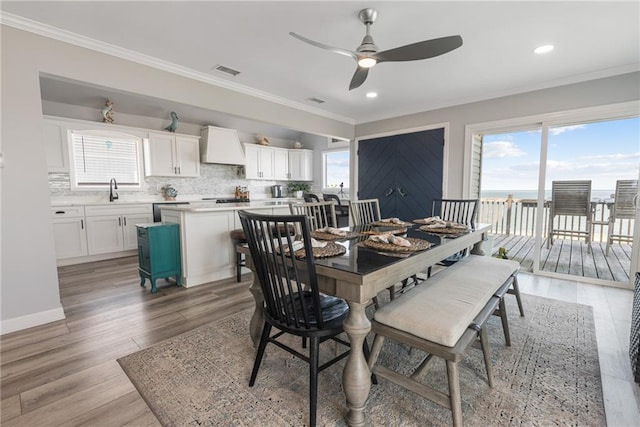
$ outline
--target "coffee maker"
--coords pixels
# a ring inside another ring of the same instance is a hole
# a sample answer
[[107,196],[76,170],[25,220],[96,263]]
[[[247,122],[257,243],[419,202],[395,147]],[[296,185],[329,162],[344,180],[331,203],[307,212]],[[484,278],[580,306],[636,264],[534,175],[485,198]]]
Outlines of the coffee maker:
[[272,197],[275,198],[282,198],[283,196],[283,186],[281,185],[273,185],[271,188]]

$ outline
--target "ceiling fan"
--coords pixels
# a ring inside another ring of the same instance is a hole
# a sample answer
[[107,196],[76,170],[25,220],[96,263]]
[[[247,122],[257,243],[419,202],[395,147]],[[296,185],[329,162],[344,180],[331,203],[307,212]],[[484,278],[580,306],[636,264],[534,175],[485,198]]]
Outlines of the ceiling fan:
[[323,44],[306,38],[293,32],[288,33],[293,37],[312,45],[332,52],[351,57],[357,62],[358,67],[351,80],[349,90],[357,88],[363,84],[368,75],[369,69],[378,63],[421,60],[438,56],[449,52],[461,46],[463,42],[461,35],[450,36],[418,42],[380,52],[374,42],[370,32],[370,28],[377,18],[377,10],[370,8],[360,10],[358,17],[366,25],[366,33],[360,45],[353,51]]

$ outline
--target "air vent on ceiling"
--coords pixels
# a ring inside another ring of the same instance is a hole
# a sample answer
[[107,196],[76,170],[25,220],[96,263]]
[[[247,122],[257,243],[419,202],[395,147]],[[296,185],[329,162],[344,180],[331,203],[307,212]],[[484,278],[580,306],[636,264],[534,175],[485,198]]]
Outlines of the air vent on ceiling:
[[222,65],[218,65],[214,67],[215,70],[228,74],[234,77],[240,74],[240,71],[238,71]]
[[325,103],[323,102],[327,102],[326,101],[316,97],[311,97],[306,99],[308,100],[315,103],[320,104]]

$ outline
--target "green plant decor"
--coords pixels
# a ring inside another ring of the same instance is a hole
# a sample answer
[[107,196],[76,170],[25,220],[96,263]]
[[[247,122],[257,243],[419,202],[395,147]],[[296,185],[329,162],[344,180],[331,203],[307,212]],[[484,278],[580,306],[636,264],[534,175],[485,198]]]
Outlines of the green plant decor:
[[507,249],[503,247],[499,247],[498,252],[496,256],[498,258],[504,259],[508,259],[507,254]]
[[310,184],[306,182],[291,182],[287,184],[287,189],[289,193],[294,193],[297,191],[309,192],[311,188]]

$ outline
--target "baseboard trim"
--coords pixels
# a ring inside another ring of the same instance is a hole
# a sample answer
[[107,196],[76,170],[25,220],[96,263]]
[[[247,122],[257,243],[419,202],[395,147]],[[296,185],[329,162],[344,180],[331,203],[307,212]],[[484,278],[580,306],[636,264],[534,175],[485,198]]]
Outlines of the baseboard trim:
[[32,314],[11,319],[0,321],[0,335],[2,335],[10,333],[52,322],[65,319],[66,318],[62,306],[61,307],[50,310],[39,312]]

